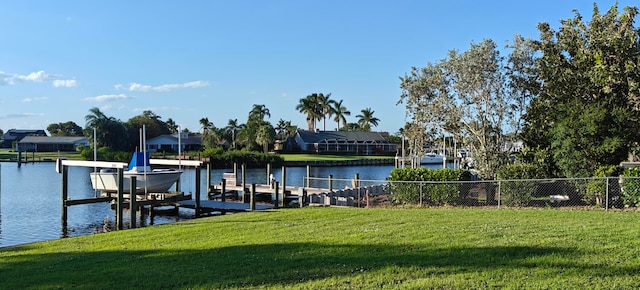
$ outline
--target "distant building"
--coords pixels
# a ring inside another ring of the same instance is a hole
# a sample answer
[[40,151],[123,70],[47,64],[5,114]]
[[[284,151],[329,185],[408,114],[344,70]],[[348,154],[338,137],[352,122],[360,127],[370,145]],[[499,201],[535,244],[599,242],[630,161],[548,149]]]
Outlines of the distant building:
[[161,135],[148,140],[146,142],[147,152],[178,152],[178,143],[180,143],[181,148],[180,152],[200,150],[202,143],[202,137],[199,135],[188,134],[183,132],[178,135],[178,133]]
[[381,133],[375,132],[343,131],[318,131],[298,130],[294,138],[301,151],[305,153],[328,154],[370,155],[395,155],[397,151],[397,144],[388,141],[383,137]]
[[79,146],[89,147],[90,143],[86,137],[66,136],[57,137],[35,136],[26,136],[18,142],[18,145],[15,151],[34,151],[39,152],[72,151],[76,151]]
[[13,148],[13,143],[21,140],[27,136],[47,136],[45,130],[31,130],[15,129],[11,129],[4,133],[4,134],[0,140],[0,148]]

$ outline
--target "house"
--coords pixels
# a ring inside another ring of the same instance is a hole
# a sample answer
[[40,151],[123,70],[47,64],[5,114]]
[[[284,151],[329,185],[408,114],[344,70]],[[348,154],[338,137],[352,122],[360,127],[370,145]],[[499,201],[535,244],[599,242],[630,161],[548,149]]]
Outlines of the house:
[[[183,151],[181,152],[199,150],[202,144],[202,137],[199,135],[194,135],[182,132],[184,133],[167,134],[158,136],[153,138],[146,141],[147,151],[150,152],[174,152]],[[178,150],[178,144],[179,142],[182,150]]]
[[395,155],[397,151],[397,144],[388,141],[383,137],[381,133],[375,132],[343,131],[318,131],[298,130],[294,138],[301,151],[306,153],[327,154],[373,155]]
[[26,136],[17,143],[16,151],[29,151],[44,152],[67,151],[76,151],[79,146],[89,147],[90,143],[86,137],[66,136],[57,137],[35,136]]
[[0,140],[0,148],[12,148],[14,142],[20,141],[22,139],[26,136],[47,136],[45,130],[33,130],[15,129],[11,129],[4,133],[4,134]]

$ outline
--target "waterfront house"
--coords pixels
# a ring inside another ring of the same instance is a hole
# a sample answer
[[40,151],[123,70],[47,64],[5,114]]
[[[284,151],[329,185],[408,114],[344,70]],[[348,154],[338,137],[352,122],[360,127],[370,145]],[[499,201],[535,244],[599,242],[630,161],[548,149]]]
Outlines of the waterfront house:
[[15,129],[11,129],[4,133],[4,134],[0,140],[0,148],[12,148],[14,142],[18,142],[27,136],[47,136],[45,130]]
[[397,151],[397,144],[390,142],[384,138],[382,134],[378,132],[344,131],[320,131],[298,130],[294,138],[300,150],[305,153],[326,154],[372,155],[395,155]]
[[89,147],[90,143],[86,137],[68,136],[58,136],[54,137],[42,136],[26,136],[18,142],[17,151],[53,152],[58,151],[76,151],[79,146]]
[[181,152],[192,151],[196,151],[201,149],[202,143],[202,136],[183,132],[178,135],[178,133],[161,135],[148,140],[146,142],[147,152],[178,152],[178,144],[180,142]]

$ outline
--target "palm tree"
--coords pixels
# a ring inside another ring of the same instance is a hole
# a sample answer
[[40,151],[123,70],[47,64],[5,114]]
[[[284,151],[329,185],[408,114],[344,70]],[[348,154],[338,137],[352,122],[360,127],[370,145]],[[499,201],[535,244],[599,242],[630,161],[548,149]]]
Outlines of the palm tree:
[[330,117],[333,115],[333,105],[335,101],[330,99],[331,93],[327,94],[326,96],[321,93],[317,95],[316,100],[319,111],[323,121],[323,131],[326,131],[326,120],[327,116]]
[[203,134],[203,136],[213,127],[213,123],[209,121],[207,117],[206,117],[199,119],[199,122],[203,130],[202,136]]
[[334,106],[332,108],[333,115],[335,115],[334,121],[338,122],[337,123],[337,130],[340,130],[340,124],[346,125],[346,120],[345,116],[350,116],[350,111],[348,111],[346,107],[342,106],[343,100],[338,101],[340,102],[334,102]]
[[316,107],[316,103],[314,98],[312,96],[314,95],[308,95],[308,96],[299,100],[299,104],[295,107],[299,112],[305,114],[307,118],[308,127],[309,131],[315,131],[315,122],[318,115]]
[[271,117],[269,109],[263,104],[259,105],[258,104],[254,104],[252,109],[249,114],[249,120],[256,121],[254,120],[260,121],[264,121],[265,116],[266,117],[270,118]]
[[174,120],[171,119],[173,118],[168,118],[166,122],[167,127],[171,134],[176,133],[178,132],[178,127]]
[[228,122],[227,126],[225,128],[226,131],[231,134],[232,138],[232,147],[236,149],[236,132],[241,129],[245,127],[245,125],[243,124],[238,124],[238,120],[236,119],[229,119]]
[[371,125],[376,126],[378,125],[379,119],[375,117],[373,117],[373,115],[375,111],[372,111],[370,107],[365,109],[361,110],[361,114],[357,115],[358,120],[358,124],[363,131],[370,131],[371,129]]

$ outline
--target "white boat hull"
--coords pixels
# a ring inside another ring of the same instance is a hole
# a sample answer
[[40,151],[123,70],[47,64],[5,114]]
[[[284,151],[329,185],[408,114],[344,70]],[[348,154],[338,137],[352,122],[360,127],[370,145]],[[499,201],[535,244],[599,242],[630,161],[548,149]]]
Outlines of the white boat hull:
[[[166,192],[170,187],[174,185],[181,175],[183,171],[171,170],[162,170],[160,171],[152,171],[145,174],[140,172],[123,172],[123,192],[130,193],[130,177],[135,176],[136,178],[136,193],[145,192],[146,187],[146,192],[157,193]],[[117,192],[118,186],[116,172],[99,172],[97,173],[90,173],[90,177],[93,188],[102,192]]]
[[444,158],[444,156],[443,155],[435,154],[427,154],[421,159],[420,164],[443,164]]

